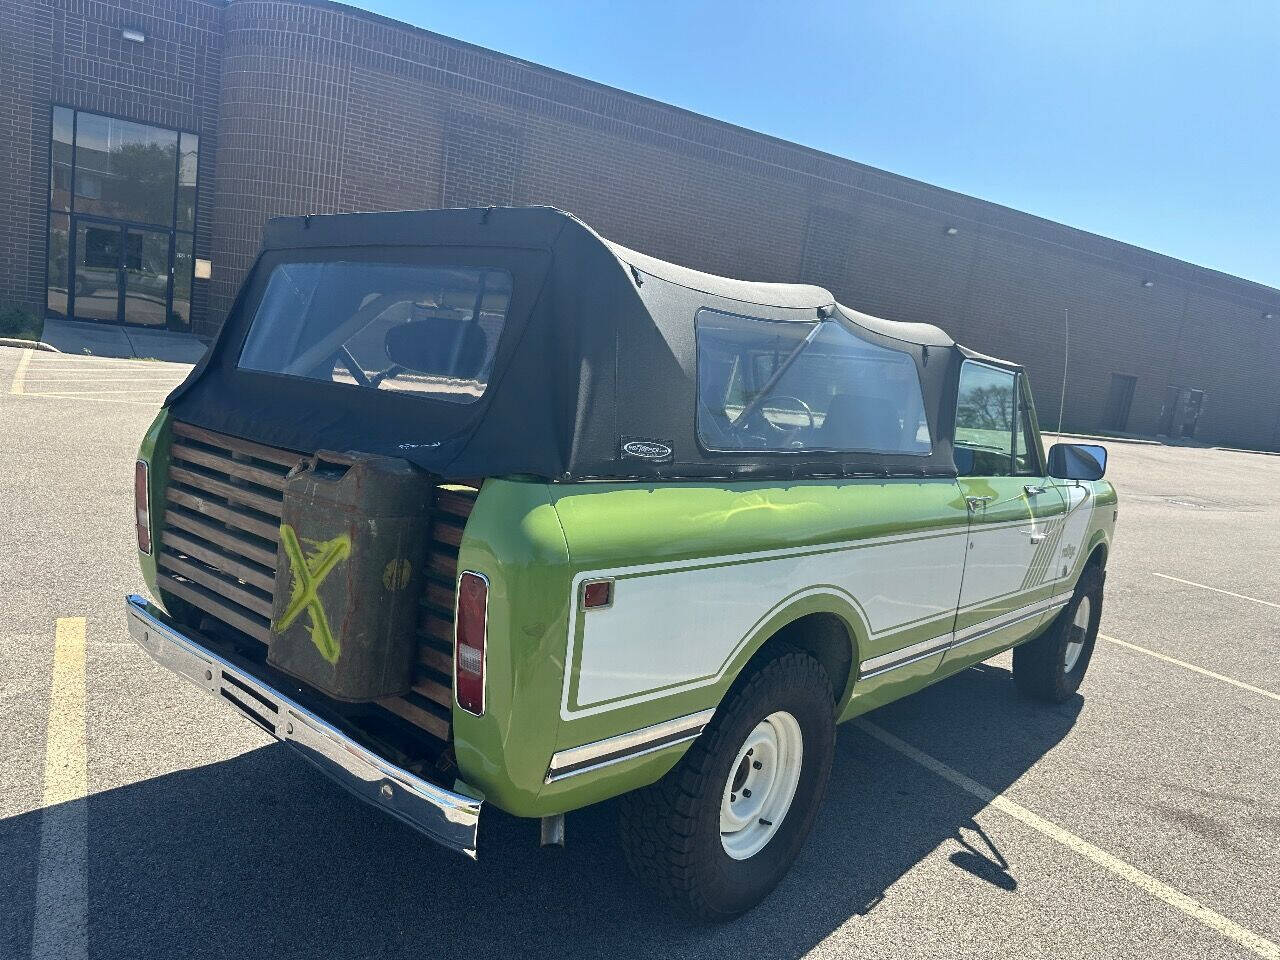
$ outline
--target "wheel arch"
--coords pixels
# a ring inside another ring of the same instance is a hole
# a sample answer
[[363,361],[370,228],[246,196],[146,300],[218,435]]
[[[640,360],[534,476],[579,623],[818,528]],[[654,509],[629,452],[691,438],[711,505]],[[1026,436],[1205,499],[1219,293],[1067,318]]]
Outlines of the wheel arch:
[[831,682],[834,708],[838,715],[851,696],[860,660],[860,644],[867,634],[865,620],[856,606],[831,597],[832,603],[797,603],[781,619],[774,619],[758,637],[749,655],[735,672],[733,682],[725,695],[726,700],[734,688],[754,667],[783,646],[800,650],[813,656],[825,669]]

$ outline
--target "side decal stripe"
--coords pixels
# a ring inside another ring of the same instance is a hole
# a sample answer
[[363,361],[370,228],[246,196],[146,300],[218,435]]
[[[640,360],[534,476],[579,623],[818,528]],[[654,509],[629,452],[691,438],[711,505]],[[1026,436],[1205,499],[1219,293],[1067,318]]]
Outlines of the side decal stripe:
[[714,708],[656,724],[631,732],[557,752],[552,756],[546,779],[548,783],[573,775],[635,758],[697,737],[714,715]]

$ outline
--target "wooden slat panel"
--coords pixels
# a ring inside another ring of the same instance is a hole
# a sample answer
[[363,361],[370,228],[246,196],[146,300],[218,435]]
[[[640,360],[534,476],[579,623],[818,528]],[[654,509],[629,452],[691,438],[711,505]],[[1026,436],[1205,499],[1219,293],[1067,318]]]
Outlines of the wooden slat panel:
[[463,534],[463,528],[437,518],[431,525],[431,533],[432,539],[456,548],[460,545]]
[[175,421],[172,425],[172,431],[177,436],[184,436],[211,445],[220,447],[290,468],[302,460],[303,455],[267,446],[250,441],[213,432],[191,425]]
[[165,524],[170,527],[180,528],[215,544],[234,555],[245,558],[269,568],[274,569],[276,562],[276,550],[266,548],[244,537],[231,532],[224,528],[212,525],[199,518],[174,509],[166,509],[164,516]]
[[442,489],[438,491],[435,503],[435,507],[438,512],[452,515],[465,520],[473,510],[477,494],[467,492]]
[[381,706],[442,740],[448,740],[450,736],[450,722],[413,704],[409,703],[400,697],[382,699],[376,702]]
[[272,498],[262,493],[235,486],[231,483],[180,467],[175,464],[170,467],[169,474],[171,481],[178,482],[243,503],[261,512],[279,517],[282,509],[281,500]]
[[426,591],[426,599],[427,603],[438,609],[448,611],[452,617],[455,596],[452,584],[445,586],[434,581],[428,581]]
[[420,643],[418,649],[417,659],[420,664],[436,671],[446,677],[452,677],[453,663],[450,655],[436,647],[427,643]]
[[200,465],[213,470],[253,482],[282,492],[284,488],[284,473],[270,470],[181,443],[174,443],[170,449],[171,458]]
[[167,530],[162,531],[161,540],[162,544],[203,562],[223,572],[260,588],[270,594],[274,591],[275,572],[269,570],[265,571],[258,567],[238,560],[233,556],[174,530]]
[[273,542],[279,542],[279,525],[245,513],[242,509],[211,501],[196,493],[170,486],[165,493],[167,501],[223,522]]
[[264,643],[269,643],[271,635],[269,625],[211,593],[198,585],[181,581],[162,571],[160,572],[159,587],[188,602],[232,627]]
[[422,696],[447,708],[452,709],[452,688],[425,674],[415,677],[412,689]]
[[419,631],[420,635],[451,650],[454,642],[454,630],[451,616],[447,618],[432,611],[425,611],[419,623]]
[[440,548],[430,554],[427,565],[428,573],[434,577],[452,585],[456,582],[457,556]]
[[268,619],[272,616],[272,602],[270,598],[265,598],[223,575],[194,563],[182,559],[168,552],[162,551],[157,556],[158,565],[190,579],[229,600]]

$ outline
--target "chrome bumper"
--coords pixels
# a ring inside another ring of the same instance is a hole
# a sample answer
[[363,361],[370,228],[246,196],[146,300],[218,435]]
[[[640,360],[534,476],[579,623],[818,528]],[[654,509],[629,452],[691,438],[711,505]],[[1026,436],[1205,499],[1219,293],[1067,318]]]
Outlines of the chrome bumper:
[[229,702],[285,743],[293,747],[320,770],[360,798],[412,826],[440,844],[474,858],[481,801],[438,787],[387,761],[298,704],[197,643],[174,626],[160,609],[136,594],[126,598],[127,621],[132,638],[166,668],[192,681],[214,696]]

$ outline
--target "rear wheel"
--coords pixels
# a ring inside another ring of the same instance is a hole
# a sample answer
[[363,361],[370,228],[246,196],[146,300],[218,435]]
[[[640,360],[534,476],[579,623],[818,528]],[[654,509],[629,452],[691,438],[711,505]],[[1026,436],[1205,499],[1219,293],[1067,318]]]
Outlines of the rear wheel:
[[1015,648],[1013,654],[1013,673],[1015,682],[1021,693],[1030,698],[1052,703],[1064,702],[1076,693],[1088,668],[1095,646],[1102,609],[1104,573],[1100,567],[1092,566],[1083,572],[1070,601],[1045,632],[1036,638]]
[[722,705],[710,725],[663,781],[623,797],[621,830],[624,850],[634,872],[685,913],[706,921],[725,921],[751,908],[768,895],[790,868],[812,825],[829,779],[834,747],[834,708],[831,684],[823,668],[812,656],[782,647],[777,653],[752,671]]

